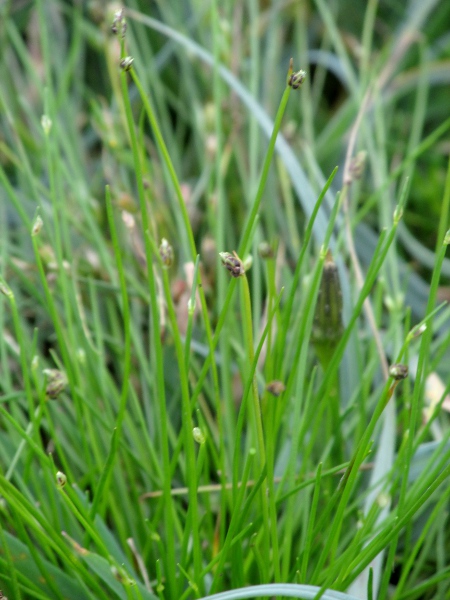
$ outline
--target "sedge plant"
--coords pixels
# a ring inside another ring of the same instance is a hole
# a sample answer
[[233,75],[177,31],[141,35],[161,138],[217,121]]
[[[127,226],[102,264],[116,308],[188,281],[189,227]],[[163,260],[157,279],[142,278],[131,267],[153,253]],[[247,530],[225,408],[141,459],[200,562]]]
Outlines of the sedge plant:
[[[450,127],[439,85],[447,80],[441,26],[449,9],[426,2],[401,16],[386,15],[376,1],[353,8],[359,59],[354,58],[340,12],[321,0],[310,10],[258,3],[160,3],[154,13],[147,3],[131,0],[126,7],[36,0],[21,6],[5,2],[0,9],[2,56],[0,171],[0,597],[19,599],[217,599],[275,597],[343,599],[446,597],[449,587],[447,507],[449,488],[448,364],[449,316],[442,280],[450,275],[446,250],[449,240],[450,167],[441,165],[439,143]],[[433,192],[427,215],[417,218],[426,191],[415,172],[427,164]],[[406,34],[427,26],[428,40]],[[386,19],[385,36],[376,29],[377,18]],[[306,53],[312,42],[320,51]]]

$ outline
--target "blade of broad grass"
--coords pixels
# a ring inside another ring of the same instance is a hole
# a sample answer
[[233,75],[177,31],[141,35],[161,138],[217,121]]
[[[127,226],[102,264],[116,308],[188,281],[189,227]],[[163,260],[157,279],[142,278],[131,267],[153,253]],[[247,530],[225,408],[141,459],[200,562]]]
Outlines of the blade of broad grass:
[[91,552],[81,553],[81,558],[98,577],[101,582],[105,586],[104,591],[109,593],[114,593],[117,598],[124,598],[124,594],[131,600],[156,600],[157,596],[146,590],[141,583],[129,578],[119,567],[111,568],[111,564],[103,557]]
[[[6,569],[5,567],[4,572],[10,573],[11,590],[14,594],[14,597],[21,600],[22,596],[20,592],[19,587],[17,576],[16,569],[13,562],[13,555],[11,551],[10,544],[10,540],[7,539],[7,532],[4,531],[1,521],[0,522],[0,541],[3,551],[4,556],[6,557],[5,563]],[[13,537],[12,540],[15,541]]]
[[[8,503],[13,509],[15,516],[15,521],[19,522],[21,527],[27,526],[33,533],[35,539],[31,542],[27,535],[27,542],[35,544],[37,540],[42,547],[50,549],[70,571],[73,567],[73,557],[69,555],[66,544],[62,540],[61,535],[54,530],[51,524],[47,522],[44,516],[13,486],[0,475],[0,488],[2,495]],[[77,569],[82,581],[91,584],[93,581],[90,575],[81,564]],[[54,576],[54,570],[44,561],[40,559],[44,568],[44,572],[40,570],[42,576],[45,572]],[[33,551],[26,551],[25,556],[33,555]],[[39,569],[39,561],[35,568]],[[62,580],[66,577],[63,573]]]
[[[48,587],[43,583],[40,576],[41,572],[37,566],[29,547],[7,532],[3,532],[2,546],[5,553],[9,551],[14,558],[14,567],[8,570],[1,571],[10,575],[4,575],[3,584],[11,582],[14,593],[14,598],[22,599],[20,589],[22,589],[26,597],[48,600],[50,592]],[[50,574],[55,586],[60,590],[64,590],[64,599],[69,600],[89,600],[92,596],[84,582],[69,576],[48,561],[41,558],[40,560],[46,572]],[[106,600],[107,596],[102,593],[101,589],[97,589],[97,598]],[[16,576],[20,582],[16,590],[13,583]]]
[[[39,579],[45,581],[46,585],[48,588],[48,593],[59,600],[64,600],[60,589],[56,584],[47,567],[47,566],[41,557],[38,550],[33,543],[24,526],[20,519],[16,519],[17,526],[17,534],[22,540],[26,540],[27,548],[32,558],[39,571]],[[48,549],[41,538],[42,550],[48,553]],[[59,578],[60,582],[61,578]]]
[[[314,600],[320,590],[319,587],[310,585],[288,584],[276,583],[278,584],[266,584],[254,586],[250,586],[246,588],[233,590],[211,595],[200,600],[237,600],[249,598],[256,598],[279,596],[293,598],[302,598],[308,600]],[[356,598],[342,592],[331,590],[326,590],[320,597],[324,600],[357,600]]]

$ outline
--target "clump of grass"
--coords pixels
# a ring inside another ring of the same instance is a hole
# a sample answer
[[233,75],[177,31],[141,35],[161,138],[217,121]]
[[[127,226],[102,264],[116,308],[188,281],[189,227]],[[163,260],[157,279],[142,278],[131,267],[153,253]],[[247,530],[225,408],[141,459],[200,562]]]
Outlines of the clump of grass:
[[[390,32],[418,27],[432,9],[431,2],[389,23],[385,36],[378,34],[376,4],[354,8],[360,59],[353,57],[340,17],[320,0],[308,19],[324,24],[320,50],[307,66],[308,17],[303,7],[293,16],[290,8],[241,5],[199,7],[187,1],[183,20],[177,3],[160,3],[156,20],[137,2],[108,12],[102,5],[31,2],[22,7],[4,6],[1,162],[0,335],[0,590],[10,598],[158,598],[321,597],[414,598],[445,594],[448,589],[446,514],[449,468],[448,389],[441,382],[447,374],[448,308],[438,303],[449,235],[450,169],[440,168],[439,204],[432,264],[421,239],[409,244],[421,268],[409,268],[398,242],[408,207],[415,162],[434,156],[450,121],[434,122],[428,87],[445,79],[444,61],[432,63],[426,46],[439,48],[440,27],[431,20],[430,43]],[[393,149],[389,143],[392,124],[402,114],[409,124],[408,142]],[[338,78],[327,102],[333,64]],[[427,265],[433,267],[428,281],[419,277]]]

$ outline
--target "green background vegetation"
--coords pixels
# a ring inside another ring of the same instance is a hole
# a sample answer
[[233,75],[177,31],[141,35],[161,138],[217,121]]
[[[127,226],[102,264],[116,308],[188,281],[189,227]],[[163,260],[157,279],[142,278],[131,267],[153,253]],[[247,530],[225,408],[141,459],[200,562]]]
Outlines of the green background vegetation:
[[[449,160],[450,2],[407,2],[180,0],[126,2],[126,33],[118,4],[98,1],[20,0],[0,4],[0,591],[10,599],[172,599],[245,597],[237,589],[252,586],[246,597],[446,599],[450,589],[448,506],[450,465],[448,277],[450,178]],[[294,69],[308,72],[299,90],[289,86],[291,56]],[[409,376],[400,382],[388,368],[395,363],[409,366]],[[238,278],[222,267],[220,253],[227,254]],[[130,71],[119,66],[127,55],[134,59]]]

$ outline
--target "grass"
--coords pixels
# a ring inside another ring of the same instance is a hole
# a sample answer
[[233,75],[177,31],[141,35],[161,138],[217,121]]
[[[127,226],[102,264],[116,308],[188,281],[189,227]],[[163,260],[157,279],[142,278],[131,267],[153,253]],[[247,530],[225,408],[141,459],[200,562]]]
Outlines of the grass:
[[[447,509],[449,497],[449,311],[447,302],[450,184],[447,141],[450,121],[446,91],[450,47],[444,26],[450,7],[428,1],[406,8],[376,3],[238,3],[165,2],[152,4],[129,0],[126,32],[113,4],[33,0],[1,5],[0,283],[0,596],[19,599],[156,599],[293,597],[331,600],[445,598],[449,592]],[[292,87],[292,69],[308,71],[301,88]]]

